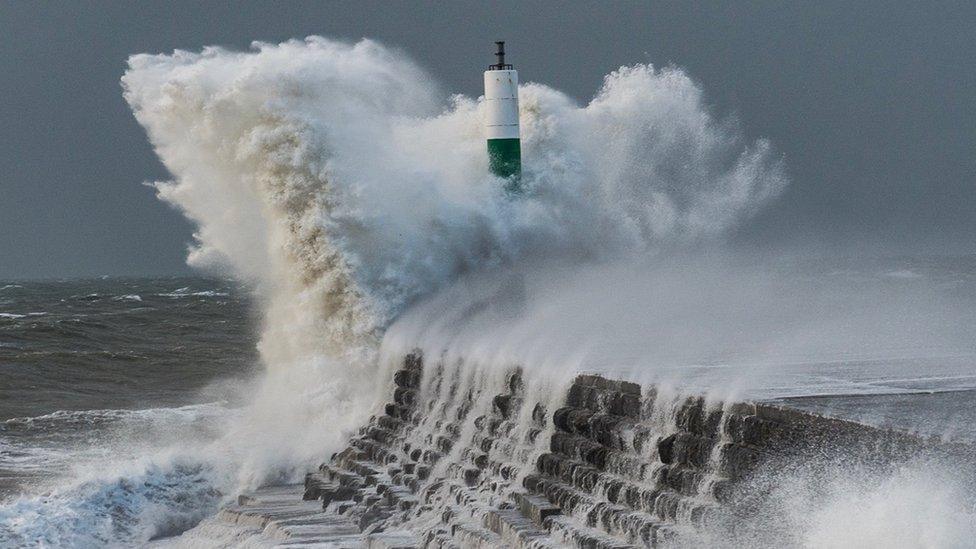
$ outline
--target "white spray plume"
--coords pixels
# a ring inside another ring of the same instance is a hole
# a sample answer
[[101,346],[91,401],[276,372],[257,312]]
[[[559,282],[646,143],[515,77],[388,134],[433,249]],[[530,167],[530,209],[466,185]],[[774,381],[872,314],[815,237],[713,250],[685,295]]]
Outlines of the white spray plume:
[[[858,262],[857,269],[839,271],[828,263],[798,262],[777,266],[715,251],[590,265],[524,262],[517,266],[470,274],[411,306],[385,330],[381,354],[391,358],[419,346],[426,355],[502,366],[524,365],[552,378],[583,371],[595,371],[648,384],[675,384],[692,393],[708,392],[721,399],[753,399],[971,389],[976,383],[976,288],[971,274],[954,272],[939,263],[911,265],[916,277],[890,277],[890,269]],[[965,421],[938,422],[925,428],[941,436],[965,427]]]
[[360,422],[376,393],[361,389],[375,381],[377,343],[384,327],[408,304],[466,273],[531,258],[610,258],[650,253],[663,246],[714,238],[761,207],[785,186],[784,170],[764,140],[748,145],[732,124],[716,122],[704,106],[701,90],[680,70],[637,65],[611,72],[592,102],[581,108],[565,95],[538,83],[520,87],[526,197],[512,201],[488,171],[480,100],[458,96],[446,101],[428,74],[403,55],[368,39],[352,44],[314,37],[277,44],[255,43],[248,53],[208,47],[199,53],[177,51],[170,55],[134,55],[122,80],[126,98],[174,180],[156,185],[161,198],[182,210],[199,227],[189,261],[193,266],[225,268],[254,283],[264,311],[260,349],[269,374],[256,399],[254,416],[234,438],[277,436],[271,455],[247,449],[243,477],[254,480],[273,463],[312,461]]
[[[933,363],[926,383],[936,386],[974,381],[972,271],[944,273],[914,265],[870,273],[842,273],[838,288],[832,272],[779,274],[727,264],[649,261],[656,251],[717,238],[768,202],[786,184],[782,168],[765,141],[746,143],[731,123],[717,123],[703,106],[701,90],[681,71],[640,65],[615,70],[586,107],[541,84],[521,87],[525,197],[511,201],[488,172],[480,100],[458,96],[446,100],[426,73],[401,54],[367,40],[352,45],[315,37],[276,45],[258,43],[247,53],[208,48],[201,52],[133,56],[123,82],[127,100],[175,180],[156,184],[160,197],[182,210],[198,227],[191,265],[225,269],[254,285],[264,321],[260,347],[267,371],[247,409],[219,414],[220,438],[177,431],[178,444],[116,468],[98,467],[48,494],[19,499],[0,510],[0,539],[56,545],[138,544],[185,529],[239,488],[303,472],[337,448],[387,388],[392,361],[413,345],[468,358],[466,375],[492,373],[479,366],[524,363],[527,374],[547,374],[548,400],[558,399],[572,366],[680,366],[683,372],[723,372],[734,358],[783,364],[784,359],[834,359],[856,349],[869,358],[884,352],[958,355],[959,363]],[[749,521],[759,537],[730,538],[728,530],[699,532],[708,546],[781,546],[856,545],[868,537],[883,545],[965,546],[973,537],[970,487],[956,487],[945,475],[911,473],[820,482],[816,476],[775,479],[784,488],[768,499],[771,508]],[[867,390],[917,382],[912,373],[860,364],[852,381],[841,360],[807,377]],[[783,388],[810,371],[785,368]]]

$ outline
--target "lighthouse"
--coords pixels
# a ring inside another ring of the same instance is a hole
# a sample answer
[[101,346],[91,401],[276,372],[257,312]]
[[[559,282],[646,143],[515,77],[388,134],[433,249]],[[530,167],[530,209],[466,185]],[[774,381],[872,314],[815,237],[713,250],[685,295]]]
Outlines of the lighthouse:
[[485,121],[489,167],[492,173],[499,177],[506,179],[505,190],[516,195],[521,192],[521,161],[518,94],[518,74],[511,64],[505,64],[504,41],[496,41],[496,63],[489,66],[484,75],[486,114]]

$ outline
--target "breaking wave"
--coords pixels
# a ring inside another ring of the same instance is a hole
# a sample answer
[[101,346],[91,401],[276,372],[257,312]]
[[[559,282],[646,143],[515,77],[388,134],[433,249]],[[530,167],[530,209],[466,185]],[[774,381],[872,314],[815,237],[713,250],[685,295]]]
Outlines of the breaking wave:
[[0,507],[0,543],[11,546],[76,547],[128,546],[141,544],[151,539],[179,533],[215,511],[224,495],[215,487],[226,484],[219,476],[213,461],[178,457],[164,458],[157,456],[152,459],[135,460],[122,464],[105,465],[107,470],[91,475],[65,488],[41,495],[21,497]]
[[132,410],[106,409],[84,410],[60,410],[40,416],[30,417],[17,417],[0,421],[0,426],[6,430],[13,429],[44,429],[54,424],[59,426],[68,425],[87,426],[117,422],[133,422],[140,421],[148,423],[166,422],[181,423],[202,417],[218,415],[223,412],[222,403],[206,403],[182,406],[175,408],[151,408]]
[[[939,353],[973,355],[970,333],[973,307],[952,308],[958,294],[904,288],[930,279],[906,270],[888,270],[880,285],[825,293],[820,279],[798,285],[750,269],[733,279],[727,265],[655,270],[650,259],[715,241],[774,199],[787,183],[784,166],[767,141],[745,139],[732,120],[718,120],[708,111],[701,88],[680,69],[635,65],[613,71],[585,106],[546,85],[530,83],[520,87],[524,195],[513,200],[487,168],[481,99],[445,94],[424,70],[400,52],[367,39],[353,44],[314,37],[277,44],[257,43],[246,53],[217,48],[132,57],[122,82],[126,99],[174,179],[154,184],[160,198],[180,209],[197,227],[189,264],[247,280],[261,311],[260,350],[266,373],[250,393],[249,404],[222,427],[222,436],[188,448],[168,447],[106,470],[91,472],[43,496],[22,497],[0,508],[0,539],[38,539],[56,545],[133,544],[183,531],[241,488],[295,478],[341,445],[387,392],[385,376],[405,348],[420,344],[433,354],[449,347],[475,360],[577,365],[615,345],[623,366],[636,367],[650,359],[669,364],[708,363],[725,374],[729,354],[778,365],[832,342],[836,359],[869,361],[880,352],[908,353],[931,346]],[[845,543],[844,533],[829,529],[853,508],[870,509],[880,533],[895,514],[887,505],[888,493],[907,499],[928,480],[911,477],[879,482],[873,491],[836,488],[800,534]],[[972,514],[951,515],[950,542],[971,531],[956,524]],[[797,321],[782,304],[806,302],[806,321]],[[889,371],[859,384],[893,385],[901,381]],[[160,297],[219,296],[185,287]],[[694,358],[644,353],[649,348],[671,352],[694,348]],[[800,490],[783,497],[796,510],[809,492]],[[601,348],[579,347],[582,338],[604,341]],[[949,364],[938,375],[957,379],[959,369]],[[870,356],[847,356],[852,348],[871,350]],[[780,380],[785,385],[801,377],[789,371]],[[643,347],[626,350],[622,343],[639,341]],[[827,383],[819,369],[807,376]],[[952,493],[941,508],[955,507]]]
[[[226,465],[219,459],[225,445],[212,443],[212,433],[235,414],[218,402],[167,409],[58,411],[41,416],[14,418],[0,422],[0,461],[4,474],[38,476],[34,492],[0,500],[0,546],[87,547],[140,545],[149,539],[177,534],[213,512],[224,498],[221,488],[231,485],[233,462]],[[50,471],[62,471],[57,477],[44,479]]]
[[[43,496],[19,498],[1,510],[0,538],[66,545],[136,543],[182,531],[237,489],[295,477],[338,447],[371,410],[386,387],[375,379],[389,358],[378,353],[385,328],[410,305],[467,275],[527,262],[574,264],[650,255],[715,240],[776,197],[787,183],[783,165],[766,140],[746,141],[732,120],[717,120],[706,107],[701,88],[680,69],[633,65],[611,72],[590,102],[582,106],[558,90],[532,83],[520,87],[524,196],[512,201],[488,170],[483,133],[483,100],[444,93],[429,74],[402,53],[367,39],[353,44],[316,37],[276,44],[256,43],[245,53],[210,46],[202,51],[133,55],[122,81],[125,98],[174,180],[154,183],[160,198],[180,209],[198,227],[188,261],[194,267],[228,273],[250,283],[261,311],[262,326],[259,348],[267,372],[238,419],[228,424],[222,437],[194,449],[156,451],[151,457],[87,476]],[[206,294],[182,288],[167,297]]]
[[273,410],[278,423],[323,424],[313,452],[334,446],[373,405],[369,381],[377,366],[376,350],[384,329],[405,307],[465,274],[530,260],[591,261],[657,253],[676,246],[716,239],[776,196],[786,184],[783,166],[766,141],[746,142],[732,121],[717,121],[706,108],[701,89],[681,69],[634,65],[611,72],[589,104],[580,105],[558,90],[532,83],[520,87],[525,197],[512,201],[488,170],[483,133],[483,100],[457,95],[447,97],[425,71],[401,53],[368,39],[352,44],[317,37],[275,44],[256,42],[248,53],[210,47],[198,53],[177,51],[169,55],[134,55],[122,80],[126,98],[174,180],[155,184],[160,198],[180,208],[198,227],[188,261],[195,267],[226,270],[253,283],[262,306],[264,328],[259,346],[269,374],[256,399],[256,409]]
[[159,293],[158,296],[163,297],[177,298],[192,297],[224,297],[229,295],[228,293],[211,290],[193,291],[188,287],[183,287],[171,292]]
[[230,267],[235,274],[260,282],[263,296],[286,290],[301,299],[308,313],[328,324],[333,349],[346,349],[372,336],[408,303],[466,272],[527,257],[549,256],[612,257],[717,236],[774,197],[785,184],[782,167],[765,141],[746,144],[730,122],[716,122],[704,107],[701,90],[679,69],[656,70],[646,65],[624,67],[610,74],[593,100],[582,108],[560,92],[535,83],[521,89],[527,198],[510,202],[488,170],[482,133],[482,103],[459,95],[446,101],[425,72],[401,55],[367,39],[352,45],[314,37],[276,45],[257,42],[247,54],[208,47],[201,53],[133,56],[123,82],[127,99],[175,180],[156,184],[161,198],[181,208],[199,227],[189,262],[199,267]]

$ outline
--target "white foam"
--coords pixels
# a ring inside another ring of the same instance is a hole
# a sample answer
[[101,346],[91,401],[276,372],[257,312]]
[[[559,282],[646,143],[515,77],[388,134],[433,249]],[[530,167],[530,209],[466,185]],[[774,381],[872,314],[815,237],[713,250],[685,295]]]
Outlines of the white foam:
[[[235,415],[219,402],[179,407],[136,410],[110,410],[60,411],[41,416],[11,419],[0,423],[0,432],[17,436],[0,437],[0,468],[18,475],[33,475],[30,493],[10,497],[0,505],[0,546],[36,544],[61,547],[120,546],[140,545],[155,536],[176,534],[213,512],[235,485],[235,456],[209,432]],[[197,430],[202,421],[209,428]]]
[[[748,142],[730,122],[718,121],[709,113],[700,88],[680,69],[637,65],[613,71],[588,105],[578,105],[563,93],[537,83],[520,87],[524,197],[512,201],[488,170],[482,126],[483,105],[478,98],[445,97],[426,72],[402,54],[367,39],[353,44],[314,37],[278,44],[255,43],[250,52],[234,52],[218,48],[131,57],[123,82],[125,97],[174,180],[155,184],[160,198],[180,208],[197,227],[190,265],[227,272],[252,283],[262,313],[260,351],[268,372],[238,421],[230,422],[224,436],[183,455],[155,454],[151,461],[128,464],[125,471],[95,474],[47,497],[19,500],[0,520],[15,535],[55,544],[142,540],[200,517],[220,498],[213,491],[252,487],[270,480],[294,479],[329,454],[361,423],[388,384],[376,376],[418,341],[434,350],[464,354],[480,365],[522,363],[538,368],[574,369],[607,351],[619,361],[601,367],[632,366],[653,357],[646,351],[718,340],[736,341],[737,305],[765,305],[763,279],[745,278],[730,298],[721,271],[688,278],[687,271],[663,275],[664,287],[645,283],[631,261],[718,238],[767,204],[786,184],[783,167],[767,141]],[[783,348],[815,348],[820,339],[804,339],[805,331],[777,332],[775,322],[753,326],[752,335],[770,332]],[[751,359],[783,359],[748,338]],[[212,295],[185,287],[159,295],[175,298]],[[618,263],[610,268],[580,269],[580,262]],[[200,502],[184,512],[179,501]],[[815,335],[832,338],[837,332],[824,329]],[[755,316],[777,311],[759,306]],[[687,333],[673,326],[697,326]]]
[[0,544],[15,546],[35,545],[63,547],[126,546],[141,544],[155,536],[176,533],[190,526],[216,509],[221,497],[216,487],[221,485],[220,474],[209,465],[184,458],[175,457],[161,462],[149,460],[136,464],[118,464],[102,463],[99,472],[42,495],[21,497],[0,506]]
[[944,472],[906,468],[884,478],[867,480],[846,478],[834,480],[828,487],[826,497],[812,505],[798,522],[804,525],[803,546],[828,549],[856,547],[886,549],[927,547],[945,548],[970,546],[976,539],[976,512],[953,478],[957,473],[948,474]]
[[971,388],[976,375],[976,308],[972,302],[937,284],[865,284],[858,278],[822,277],[795,270],[776,270],[719,259],[683,258],[678,265],[655,261],[618,262],[612,265],[529,265],[468,276],[442,291],[417,303],[388,328],[383,351],[391,356],[419,345],[432,357],[446,350],[453,356],[502,365],[517,363],[550,370],[553,376],[583,369],[651,382],[677,383],[693,391],[732,390],[741,397],[760,398],[837,394],[875,394]]
[[217,415],[223,413],[226,409],[223,402],[214,402],[174,407],[167,407],[125,410],[125,409],[62,410],[39,416],[11,418],[0,422],[3,425],[29,425],[39,423],[57,422],[78,423],[90,423],[106,421],[143,420],[158,420],[165,419],[190,420],[200,417]]
[[846,470],[836,466],[817,472],[801,466],[782,472],[768,471],[753,480],[762,496],[756,496],[755,507],[737,519],[736,528],[706,526],[698,531],[686,532],[685,547],[772,547],[898,549],[971,547],[976,531],[976,509],[972,505],[970,480],[940,464],[910,463],[892,470],[874,471],[868,469]]
[[156,184],[160,198],[180,208],[198,227],[188,263],[201,268],[227,271],[250,282],[262,307],[263,332],[259,346],[268,375],[254,398],[253,415],[230,435],[239,440],[262,439],[247,455],[241,482],[252,482],[275,469],[298,470],[338,447],[346,433],[356,428],[376,402],[376,348],[386,326],[409,304],[448,285],[461,274],[531,258],[615,258],[718,237],[776,196],[786,183],[783,168],[767,141],[746,142],[733,124],[712,118],[698,86],[679,69],[634,65],[611,72],[590,103],[580,106],[563,93],[538,83],[520,87],[524,197],[512,201],[488,169],[482,122],[484,106],[480,98],[446,97],[423,69],[400,53],[368,39],[352,44],[316,37],[277,44],[257,43],[246,53],[211,47],[198,52],[132,56],[122,81],[127,101],[175,180]]
[[229,295],[229,293],[212,290],[196,291],[190,291],[189,288],[183,288],[170,292],[157,294],[158,296],[175,298],[190,297],[224,297]]

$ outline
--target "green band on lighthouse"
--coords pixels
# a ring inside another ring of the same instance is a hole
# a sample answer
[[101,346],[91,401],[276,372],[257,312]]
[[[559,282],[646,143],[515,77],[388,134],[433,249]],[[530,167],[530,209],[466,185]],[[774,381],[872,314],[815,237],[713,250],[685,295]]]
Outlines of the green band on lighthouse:
[[521,172],[521,160],[520,139],[516,138],[504,138],[502,139],[491,139],[487,140],[487,147],[489,158],[489,167],[493,174],[500,177],[506,178],[514,176],[519,176]]

